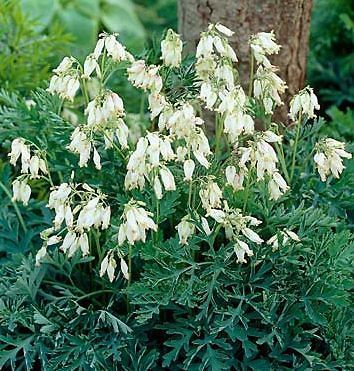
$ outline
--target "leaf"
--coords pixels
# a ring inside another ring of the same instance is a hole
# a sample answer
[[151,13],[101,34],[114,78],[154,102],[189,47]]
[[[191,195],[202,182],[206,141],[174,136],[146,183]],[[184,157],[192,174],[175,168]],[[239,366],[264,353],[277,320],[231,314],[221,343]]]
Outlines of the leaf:
[[165,342],[164,345],[168,347],[174,348],[168,353],[164,354],[163,359],[164,359],[163,363],[163,367],[169,367],[172,363],[172,362],[177,360],[177,358],[183,349],[186,353],[189,349],[189,345],[191,338],[193,334],[193,331],[188,329],[183,328],[181,323],[181,327],[176,329],[172,329],[167,331],[168,334],[179,335],[179,338],[174,338]]
[[41,31],[49,25],[51,21],[58,6],[58,0],[21,0],[22,8],[28,17],[39,22],[37,27],[38,31]]
[[98,319],[102,321],[103,323],[107,323],[113,327],[114,332],[118,333],[123,332],[121,333],[126,334],[132,331],[132,329],[119,319],[111,313],[107,311],[101,310],[100,315]]
[[65,8],[60,10],[57,14],[60,21],[68,32],[69,32],[73,35],[75,39],[75,43],[73,47],[72,54],[78,56],[82,57],[90,52],[93,48],[95,44],[97,36],[98,30],[98,20],[92,17],[87,17],[82,14],[78,10],[70,8]]
[[321,306],[317,306],[317,311],[314,309],[310,301],[311,300],[304,299],[305,307],[306,312],[310,319],[316,324],[318,324],[322,326],[326,326],[327,325],[327,321],[325,317],[320,313],[318,311],[320,307]]
[[104,26],[111,32],[117,32],[121,33],[124,37],[124,41],[129,47],[132,43],[131,38],[134,38],[138,45],[142,46],[146,35],[144,28],[134,10],[133,3],[129,0],[109,0],[111,1],[106,0],[102,6],[101,15],[101,19]]

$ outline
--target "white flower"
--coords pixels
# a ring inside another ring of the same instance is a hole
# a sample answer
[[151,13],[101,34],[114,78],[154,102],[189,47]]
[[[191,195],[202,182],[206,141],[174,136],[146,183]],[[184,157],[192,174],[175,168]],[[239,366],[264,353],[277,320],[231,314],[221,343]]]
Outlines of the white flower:
[[264,173],[267,172],[271,175],[277,170],[276,166],[278,159],[276,154],[272,146],[262,139],[257,142],[257,145],[255,154],[255,158],[257,162],[256,168],[257,172],[257,180],[264,180]]
[[206,185],[205,187],[200,190],[199,195],[202,202],[202,205],[204,209],[208,211],[211,209],[216,209],[220,207],[221,206],[222,192],[219,187],[218,184],[210,180]]
[[234,245],[234,250],[236,254],[237,258],[237,263],[246,263],[245,255],[250,256],[248,257],[253,256],[253,252],[245,242],[241,240],[237,239],[235,244]]
[[171,142],[169,138],[167,136],[164,140],[160,140],[160,144],[159,144],[162,157],[164,161],[170,161],[175,159],[176,155],[175,155],[171,146]]
[[[285,230],[279,232],[279,233],[282,237],[282,244],[285,245],[286,245],[289,240],[290,239],[296,242],[301,242],[301,241],[297,234],[294,232],[287,229],[283,229]],[[279,244],[278,233],[273,236],[267,241],[267,244],[272,246],[273,251],[277,250],[279,248]]]
[[101,224],[102,222],[101,229],[103,230],[107,229],[109,225],[111,216],[111,210],[110,206],[106,206],[108,207],[103,208],[101,215]]
[[181,57],[183,44],[181,40],[179,35],[174,32],[170,28],[167,32],[165,39],[161,43],[161,48],[162,56],[161,58],[166,66],[177,67],[181,64]]
[[187,181],[191,181],[192,179],[193,173],[195,168],[195,164],[193,160],[191,159],[189,159],[184,162],[184,173],[185,175],[184,180]]
[[205,56],[198,58],[195,68],[196,68],[196,74],[201,81],[208,82],[210,81],[210,78],[216,69],[217,68],[217,64],[215,60],[215,55],[210,54],[210,55]]
[[192,236],[195,232],[195,225],[190,221],[190,217],[191,216],[187,215],[186,216],[182,218],[181,222],[178,224],[176,228],[178,232],[180,244],[184,245],[188,245],[188,241],[187,243],[188,238]]
[[58,187],[57,187],[50,193],[48,205],[49,208],[55,208],[64,203],[70,194],[72,190],[69,184],[67,183],[63,183]]
[[151,120],[152,120],[159,115],[166,106],[168,104],[165,98],[162,94],[154,92],[150,94],[148,98],[149,102],[149,108],[151,112],[151,116],[150,114]]
[[154,181],[153,187],[155,194],[156,198],[158,199],[162,199],[163,196],[162,185],[158,176],[155,176]]
[[7,155],[10,157],[10,161],[8,162],[14,166],[15,166],[19,158],[25,150],[25,146],[26,147],[24,139],[20,138],[17,138],[13,140],[11,146],[11,152]]
[[115,36],[114,35],[110,35],[105,38],[105,47],[107,51],[107,54],[111,57],[113,61],[118,62],[122,61],[127,59],[126,54],[125,48],[117,41]]
[[120,226],[118,235],[118,239],[119,245],[123,244],[125,240],[128,240],[128,243],[132,245],[137,241],[146,242],[146,231],[150,229],[156,232],[157,230],[157,226],[151,218],[153,214],[145,210],[142,206],[146,204],[132,200],[127,204],[125,206],[124,211],[122,216],[123,222]]
[[169,169],[165,167],[160,169],[160,174],[162,182],[166,191],[172,191],[176,190],[176,187],[174,177],[172,173]]
[[271,33],[261,32],[258,33],[250,39],[250,46],[253,54],[257,62],[258,63],[262,64],[267,67],[270,67],[271,65],[266,55],[278,54],[280,49],[280,45],[276,44],[275,39],[274,31],[269,32]]
[[153,92],[158,93],[162,90],[162,78],[158,75],[159,67],[153,65],[146,67],[144,60],[133,61],[132,66],[127,69],[128,75],[128,80],[132,82],[134,86],[135,86],[144,90],[148,89]]
[[36,266],[39,266],[40,265],[40,261],[46,256],[47,252],[46,246],[44,243],[43,246],[41,248],[37,253],[35,258],[36,262]]
[[121,258],[120,261],[121,273],[122,271],[123,277],[127,280],[129,280],[130,275],[127,263],[125,262],[123,258]]
[[101,170],[102,167],[101,164],[100,156],[96,149],[97,148],[94,148],[93,153],[93,161],[97,170]]
[[257,244],[261,244],[263,241],[263,239],[255,232],[254,231],[247,227],[246,227],[241,230],[241,231],[244,235],[245,236],[249,239]]
[[84,167],[87,166],[88,161],[90,157],[91,149],[91,143],[86,134],[78,127],[77,126],[71,136],[71,141],[68,147],[69,150],[80,155],[79,164],[80,167]]
[[61,99],[67,99],[72,102],[76,93],[80,86],[80,83],[78,77],[74,75],[69,74],[65,75],[53,75],[50,81],[50,84],[47,90],[49,92],[52,94],[58,94]]
[[185,158],[188,152],[188,149],[186,147],[182,147],[181,146],[177,147],[176,151],[177,161],[182,162],[186,161],[185,160]]
[[219,96],[221,100],[221,102],[217,110],[221,113],[231,113],[235,111],[242,111],[245,106],[247,99],[246,95],[243,89],[240,85],[239,85],[235,87],[230,91],[229,91],[225,89],[224,91],[220,91]]
[[231,37],[234,33],[234,32],[230,30],[230,29],[223,25],[219,23],[218,22],[215,26],[216,30],[228,37]]
[[283,104],[280,95],[284,93],[287,87],[285,82],[278,76],[276,74],[277,69],[273,66],[265,67],[259,66],[255,75],[253,92],[255,98],[262,99],[263,105],[265,109],[265,114],[272,114],[273,112],[274,106],[279,106]]
[[64,74],[68,72],[71,68],[73,63],[73,59],[68,57],[64,57],[62,61],[60,63],[57,68],[53,70],[54,73],[59,74]]
[[77,242],[77,238],[76,233],[72,231],[68,231],[64,238],[61,246],[60,248],[65,254],[68,250],[72,250],[72,245],[76,244]]
[[39,178],[38,174],[39,170],[40,163],[40,159],[38,156],[34,155],[30,160],[29,171],[30,169],[31,177],[32,179],[37,178]]
[[14,201],[18,201],[23,202],[23,203],[26,207],[30,198],[31,193],[31,189],[26,180],[20,180],[16,179],[12,184],[13,190],[13,195],[12,200]]
[[225,83],[228,90],[232,90],[234,88],[235,84],[234,72],[232,67],[231,65],[227,63],[223,63],[223,64],[217,66],[215,70],[215,77],[220,81]]
[[97,42],[93,53],[93,56],[97,59],[101,56],[104,46],[105,42],[105,39],[103,38],[99,38]]
[[268,187],[270,194],[270,199],[277,200],[282,194],[286,192],[289,188],[285,180],[279,172],[275,171],[272,175],[272,177],[269,182]]
[[223,223],[224,222],[226,217],[226,213],[222,210],[214,209],[209,209],[207,213],[207,217],[208,216],[212,217],[215,221],[219,223]]
[[203,230],[208,237],[211,233],[212,233],[209,226],[207,219],[203,217],[201,217],[201,221]]
[[213,38],[212,36],[205,33],[202,33],[201,38],[197,46],[196,55],[197,59],[198,58],[202,56],[209,56],[213,51]]
[[102,261],[101,263],[100,272],[100,277],[102,277],[106,272],[111,283],[113,281],[115,277],[115,270],[117,266],[115,259],[111,255],[109,252]]
[[50,246],[56,244],[60,242],[62,238],[60,236],[54,235],[50,237],[49,237],[47,241],[46,240],[47,246]]
[[83,256],[85,256],[89,255],[89,246],[88,237],[86,233],[82,233],[84,234],[81,234],[78,240],[79,245],[82,252]]
[[334,178],[338,178],[344,169],[343,161],[342,158],[346,158],[348,159],[352,158],[351,153],[345,151],[345,144],[331,138],[327,138],[323,140],[316,144],[316,153],[314,156],[314,160],[315,162],[322,181],[326,181],[328,175],[332,173]]
[[235,166],[227,166],[225,170],[225,175],[227,180],[227,184],[231,186],[235,191],[242,190],[243,188],[244,176],[243,172],[241,172],[238,174],[237,174]]
[[208,82],[206,82],[201,85],[200,96],[200,97],[206,104],[206,108],[207,108],[211,110],[216,102],[218,97],[218,96],[216,92],[213,88],[211,84]]
[[290,111],[289,115],[291,119],[295,121],[298,120],[300,115],[305,115],[309,118],[315,118],[314,110],[320,110],[320,105],[318,104],[318,100],[311,87],[306,87],[297,94],[293,98],[290,103]]
[[237,143],[238,139],[242,132],[246,134],[252,134],[254,131],[254,122],[251,116],[247,114],[242,113],[241,111],[234,111],[234,112],[227,114],[224,121],[224,131],[228,136],[231,143]]
[[116,132],[116,136],[122,148],[124,149],[128,148],[128,142],[129,130],[127,126],[122,119],[118,119],[117,122]]
[[91,75],[94,70],[99,68],[99,66],[97,62],[97,60],[94,54],[91,54],[87,56],[84,62],[84,72],[82,76],[82,78],[84,78],[89,79]]

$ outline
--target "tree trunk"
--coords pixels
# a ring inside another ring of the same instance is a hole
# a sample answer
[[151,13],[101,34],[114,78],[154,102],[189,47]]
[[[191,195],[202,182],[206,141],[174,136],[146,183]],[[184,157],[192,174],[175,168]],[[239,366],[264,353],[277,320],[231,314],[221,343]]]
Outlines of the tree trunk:
[[239,60],[238,68],[240,73],[241,84],[247,87],[249,71],[249,48],[248,41],[250,36],[261,31],[267,32],[274,30],[277,41],[282,47],[278,55],[271,56],[272,63],[280,68],[280,76],[286,81],[288,86],[287,95],[284,100],[286,104],[275,117],[287,123],[287,106],[289,97],[305,86],[306,60],[308,48],[309,30],[312,5],[312,0],[179,0],[179,29],[190,50],[196,47],[202,30],[206,29],[209,23],[215,23],[220,22],[236,33],[229,39],[236,52]]

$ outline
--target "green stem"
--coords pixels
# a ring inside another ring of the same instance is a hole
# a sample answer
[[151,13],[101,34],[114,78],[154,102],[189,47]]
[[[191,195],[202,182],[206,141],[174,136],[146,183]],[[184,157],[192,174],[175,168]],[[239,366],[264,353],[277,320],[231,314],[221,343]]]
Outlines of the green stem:
[[61,99],[60,102],[58,109],[57,115],[60,116],[64,100],[65,99]]
[[248,96],[251,97],[252,95],[253,89],[254,71],[254,57],[252,52],[251,51],[250,62],[250,76],[249,83]]
[[302,117],[300,112],[299,118],[297,124],[295,141],[293,151],[292,162],[290,176],[290,182],[292,182],[294,174],[296,160],[296,156],[299,138],[300,134]]
[[220,156],[221,147],[221,143],[223,128],[223,124],[221,116],[222,115],[216,114],[216,127],[215,146],[215,152],[216,158],[219,158]]
[[247,178],[247,182],[245,192],[245,198],[243,208],[243,212],[247,211],[246,210],[247,205],[249,197],[250,192],[251,178],[251,173],[249,173]]
[[[130,287],[132,279],[132,245],[129,244],[128,257],[128,289]],[[131,309],[128,290],[126,296],[127,304],[127,314],[129,314],[131,310]]]
[[10,199],[13,206],[17,215],[19,221],[22,227],[24,232],[27,233],[27,229],[23,218],[19,209],[16,202],[12,200],[12,196],[11,194],[5,185],[0,181],[0,187]]
[[126,157],[125,156],[121,150],[116,144],[116,143],[109,138],[110,137],[105,134],[105,136],[112,145],[114,148],[119,154],[123,159],[125,161],[126,161]]
[[86,104],[86,106],[89,102],[89,98],[88,94],[87,87],[85,79],[80,80],[82,81],[82,89],[81,89],[84,96],[84,97]]
[[76,299],[75,300],[75,301],[79,301],[95,295],[102,293],[111,293],[115,292],[112,290],[108,290],[108,289],[106,290],[100,290],[92,292],[91,292],[80,297]]
[[283,149],[282,144],[275,143],[275,145],[280,162],[282,169],[283,173],[288,184],[290,183],[290,179],[288,171],[286,166],[285,157]]

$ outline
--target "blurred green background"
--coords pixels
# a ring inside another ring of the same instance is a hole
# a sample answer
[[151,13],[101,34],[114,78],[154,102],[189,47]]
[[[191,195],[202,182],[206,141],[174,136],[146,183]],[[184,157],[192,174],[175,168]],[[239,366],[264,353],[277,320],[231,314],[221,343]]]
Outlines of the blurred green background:
[[[177,28],[177,0],[4,0],[0,6],[0,82],[2,87],[8,90],[15,90],[25,93],[41,85],[49,76],[51,68],[65,55],[69,53],[82,59],[92,50],[98,35],[103,30],[119,33],[121,39],[134,54],[141,54],[150,47],[159,39],[167,27]],[[314,0],[308,63],[308,83],[314,87],[320,99],[322,114],[349,128],[348,136],[354,127],[353,109],[354,95],[354,9],[350,0]]]

